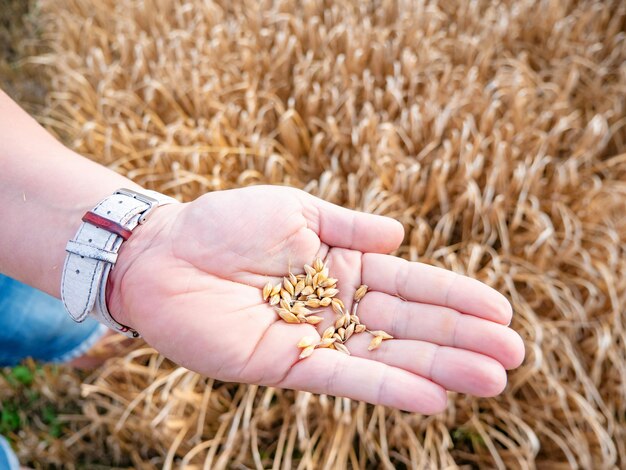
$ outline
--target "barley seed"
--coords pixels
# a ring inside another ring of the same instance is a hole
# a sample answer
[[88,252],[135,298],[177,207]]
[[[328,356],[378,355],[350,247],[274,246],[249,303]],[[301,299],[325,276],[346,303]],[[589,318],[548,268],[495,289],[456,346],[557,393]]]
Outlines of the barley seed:
[[297,345],[298,348],[305,348],[310,346],[314,344],[317,340],[315,337],[311,336],[305,336],[300,339],[300,340]]
[[365,285],[361,285],[356,291],[354,295],[354,302],[357,303],[364,297],[367,292],[369,286]]
[[383,337],[381,336],[377,336],[373,337],[367,349],[369,350],[367,351],[371,351],[379,347],[383,339]]
[[301,359],[305,358],[311,355],[313,352],[315,348],[314,346],[309,346],[305,348],[304,348],[300,354],[299,357]]
[[318,316],[312,315],[311,316],[305,317],[304,316],[306,323],[308,323],[314,325],[316,325],[323,321],[323,318]]

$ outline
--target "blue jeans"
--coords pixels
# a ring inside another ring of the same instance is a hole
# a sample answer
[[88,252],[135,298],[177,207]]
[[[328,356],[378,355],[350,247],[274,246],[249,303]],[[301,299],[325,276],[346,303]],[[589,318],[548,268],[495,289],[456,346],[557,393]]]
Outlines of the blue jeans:
[[[0,367],[16,365],[23,359],[28,357],[47,362],[65,362],[81,356],[103,336],[108,329],[91,318],[82,323],[75,323],[65,310],[61,301],[49,295],[6,276],[0,274]],[[17,461],[6,441],[0,435],[0,470],[17,468]]]

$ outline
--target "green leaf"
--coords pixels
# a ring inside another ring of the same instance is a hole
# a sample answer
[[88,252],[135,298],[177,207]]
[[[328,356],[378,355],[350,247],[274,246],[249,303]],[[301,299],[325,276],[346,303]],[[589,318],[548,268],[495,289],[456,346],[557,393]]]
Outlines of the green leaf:
[[11,372],[11,377],[22,384],[27,386],[31,385],[34,379],[34,375],[32,371],[27,367],[22,365],[18,365],[13,368]]
[[21,423],[20,417],[16,408],[13,404],[4,402],[2,405],[2,409],[0,412],[0,434],[7,434],[16,431],[20,429]]

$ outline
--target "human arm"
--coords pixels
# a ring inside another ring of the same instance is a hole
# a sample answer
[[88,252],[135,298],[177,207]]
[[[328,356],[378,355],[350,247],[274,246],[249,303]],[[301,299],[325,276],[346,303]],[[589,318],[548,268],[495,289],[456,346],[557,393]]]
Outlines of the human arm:
[[[139,331],[152,346],[183,366],[214,378],[334,394],[426,413],[440,412],[446,405],[446,389],[489,397],[501,392],[506,382],[506,369],[518,366],[523,357],[523,345],[518,335],[508,327],[512,312],[506,298],[478,281],[420,263],[410,263],[385,254],[397,248],[403,237],[402,226],[391,219],[352,211],[328,203],[296,189],[280,187],[255,187],[205,194],[191,203],[161,207],[123,244],[107,290],[109,309],[116,320]],[[0,101],[0,141],[7,142],[0,152],[0,216],[10,224],[0,232],[0,270],[58,297],[65,243],[74,235],[83,213],[120,186],[140,189],[129,180],[62,147],[4,95]],[[289,271],[320,257],[328,261],[347,305],[359,283],[369,284],[372,290],[361,302],[360,317],[373,328],[386,330],[396,337],[371,352],[357,335],[348,342],[352,357],[330,350],[317,350],[312,356],[299,362],[296,342],[304,335],[316,335],[332,321],[332,312],[324,312],[325,321],[318,326],[284,324],[261,298],[261,289],[268,280],[276,281]]]

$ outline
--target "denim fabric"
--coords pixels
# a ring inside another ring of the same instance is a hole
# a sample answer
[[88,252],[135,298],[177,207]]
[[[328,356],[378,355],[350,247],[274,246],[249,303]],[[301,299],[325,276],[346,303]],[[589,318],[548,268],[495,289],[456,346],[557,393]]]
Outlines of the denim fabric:
[[11,448],[8,442],[0,434],[0,470],[19,470],[19,464],[17,458]]
[[89,317],[84,323],[75,323],[69,316],[60,300],[11,278],[0,274],[0,366],[11,366],[28,357],[47,362],[62,362],[67,361],[84,354],[108,329]]

